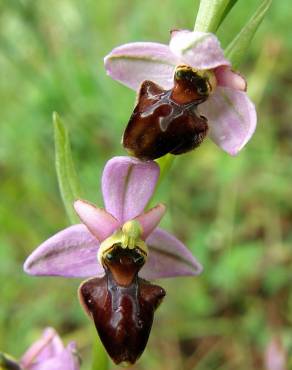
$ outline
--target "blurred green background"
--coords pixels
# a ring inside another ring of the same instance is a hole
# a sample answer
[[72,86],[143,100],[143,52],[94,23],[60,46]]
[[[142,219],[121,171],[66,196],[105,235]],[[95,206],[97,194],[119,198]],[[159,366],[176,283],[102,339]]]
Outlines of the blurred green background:
[[[84,198],[101,205],[100,176],[105,162],[112,156],[125,154],[120,144],[121,135],[133,108],[135,93],[106,77],[102,59],[113,47],[126,42],[141,40],[168,42],[170,28],[192,28],[198,4],[193,0],[134,0],[2,0],[0,4],[0,69],[1,73],[0,184],[0,349],[19,357],[45,326],[54,326],[66,340],[77,340],[83,360],[83,369],[89,369],[92,340],[96,338],[93,327],[79,306],[76,293],[80,281],[52,278],[33,278],[22,273],[23,260],[38,244],[69,223],[61,202],[55,173],[52,112],[58,111],[70,131],[74,159],[82,185]],[[149,345],[135,369],[202,370],[263,369],[263,354],[270,339],[277,335],[288,352],[292,354],[292,305],[291,282],[292,246],[292,147],[291,60],[292,42],[291,27],[292,17],[290,0],[274,1],[251,46],[241,70],[248,78],[250,95],[258,106],[258,128],[252,140],[238,157],[231,158],[208,140],[196,151],[177,158],[171,171],[160,188],[156,198],[168,204],[168,213],[162,225],[186,243],[205,267],[203,274],[196,278],[183,278],[161,281],[168,294],[157,313]],[[240,0],[221,27],[218,34],[223,46],[227,45],[256,8],[258,1]]]

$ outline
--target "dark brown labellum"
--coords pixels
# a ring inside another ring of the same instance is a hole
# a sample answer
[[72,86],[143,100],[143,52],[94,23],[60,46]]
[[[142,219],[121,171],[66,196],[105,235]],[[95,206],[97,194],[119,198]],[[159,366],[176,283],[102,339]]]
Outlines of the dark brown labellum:
[[143,352],[147,343],[151,329],[155,311],[158,306],[165,295],[165,291],[160,287],[152,284],[138,277],[138,272],[145,262],[138,249],[130,250],[117,247],[106,256],[104,265],[106,273],[105,277],[101,278],[93,278],[83,283],[80,288],[79,293],[81,302],[88,314],[92,317],[101,340],[108,353],[116,364],[134,364]]
[[169,91],[164,90],[152,81],[144,81],[141,86],[138,96],[138,102],[131,116],[123,136],[123,144],[130,154],[135,156],[143,160],[152,160],[160,157],[168,153],[177,154],[181,154],[189,151],[200,145],[207,133],[208,127],[206,118],[198,114],[197,106],[208,98],[210,90],[208,79],[200,76],[194,72],[191,68],[183,66],[177,69],[174,79],[174,87]]

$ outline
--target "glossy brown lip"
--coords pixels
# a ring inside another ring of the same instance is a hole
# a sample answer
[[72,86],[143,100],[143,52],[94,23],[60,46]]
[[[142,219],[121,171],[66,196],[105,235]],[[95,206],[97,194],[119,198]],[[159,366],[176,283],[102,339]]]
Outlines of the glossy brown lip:
[[207,99],[207,96],[200,96],[194,88],[189,86],[189,80],[183,79],[176,83],[173,89],[166,91],[151,81],[144,81],[141,86],[137,104],[131,116],[123,136],[123,144],[130,154],[135,156],[142,160],[151,160],[156,159],[168,153],[175,154],[181,154],[189,151],[199,146],[207,134],[208,128],[207,121],[205,117],[200,116],[197,110],[198,105]]
[[126,363],[130,364],[134,364],[141,355],[145,348],[148,340],[152,325],[155,311],[165,295],[165,290],[157,285],[153,285],[137,276],[138,272],[143,265],[136,250],[131,250],[118,248],[105,264],[105,269],[106,275],[102,278],[94,278],[86,281],[79,287],[79,295],[81,303],[85,310],[94,321],[98,333],[103,344],[109,355],[116,364]]

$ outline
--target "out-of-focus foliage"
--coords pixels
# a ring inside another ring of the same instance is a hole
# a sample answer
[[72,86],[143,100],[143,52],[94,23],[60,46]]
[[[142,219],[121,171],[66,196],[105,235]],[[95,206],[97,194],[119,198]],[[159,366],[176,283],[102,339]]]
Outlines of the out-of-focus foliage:
[[[93,331],[79,305],[75,294],[79,281],[51,278],[31,278],[22,272],[23,259],[42,241],[69,223],[61,202],[54,166],[52,111],[58,111],[70,130],[73,153],[85,198],[101,205],[99,178],[104,164],[111,156],[124,154],[120,144],[120,138],[133,107],[135,96],[133,92],[106,77],[103,67],[103,56],[118,44],[139,40],[155,40],[167,43],[170,28],[193,28],[196,6],[195,0],[136,1],[132,0],[10,0],[0,2],[0,45],[1,95],[0,172],[1,180],[0,225],[0,349],[19,356],[45,326],[54,326],[68,339],[78,340],[84,360],[82,368],[87,369]],[[173,231],[186,242],[205,267],[204,274],[197,278],[183,278],[161,282],[169,294],[158,312],[148,348],[135,369],[201,370],[220,369],[258,370],[262,368],[263,352],[273,333],[279,335],[290,354],[292,349],[291,325],[292,321],[291,267],[292,263],[292,156],[291,53],[292,49],[290,0],[274,2],[251,47],[242,70],[249,80],[249,92],[258,105],[259,124],[256,134],[246,149],[235,158],[229,157],[209,141],[192,153],[177,158],[171,172],[165,179],[155,198],[168,203],[169,211],[163,226]],[[218,31],[223,46],[227,45],[258,5],[254,0],[239,0]]]

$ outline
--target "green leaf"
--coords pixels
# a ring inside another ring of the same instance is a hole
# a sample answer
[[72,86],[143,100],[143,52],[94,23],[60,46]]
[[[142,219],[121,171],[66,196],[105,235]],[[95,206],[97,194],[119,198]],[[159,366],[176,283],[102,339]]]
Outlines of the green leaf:
[[250,45],[250,43],[259,26],[262,21],[272,2],[272,0],[263,0],[260,5],[254,14],[242,29],[228,46],[225,52],[226,57],[230,60],[234,68],[237,68],[242,61]]
[[230,0],[225,9],[222,15],[219,26],[217,27],[219,27],[229,13],[238,0]]
[[17,362],[10,356],[6,354],[2,353],[0,353],[0,370],[21,370],[21,369]]
[[54,111],[53,116],[54,131],[55,143],[55,163],[59,187],[62,199],[68,216],[71,223],[75,223],[79,221],[73,209],[73,201],[80,197],[80,187],[78,179],[76,173],[72,157],[70,144],[68,132],[66,128],[62,122],[58,114]]
[[233,6],[238,0],[201,0],[200,3],[194,29],[196,31],[207,32],[211,32],[215,33],[224,19],[227,15]]

